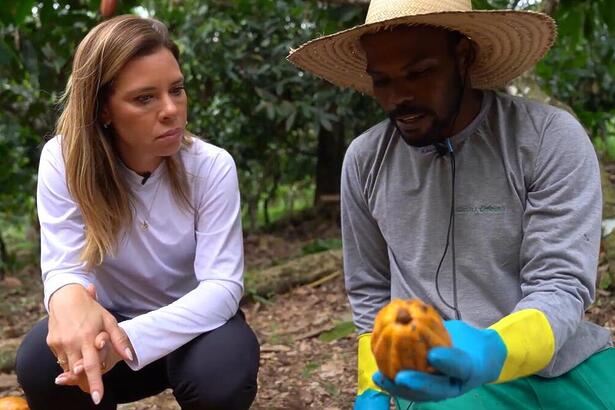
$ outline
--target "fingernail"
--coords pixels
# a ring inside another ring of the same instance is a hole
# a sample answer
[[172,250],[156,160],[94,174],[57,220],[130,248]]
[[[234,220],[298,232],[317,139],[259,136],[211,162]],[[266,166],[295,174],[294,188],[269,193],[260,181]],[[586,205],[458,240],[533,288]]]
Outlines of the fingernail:
[[100,403],[101,399],[99,392],[95,390],[91,394],[92,399],[95,405],[97,405]]
[[75,375],[77,375],[81,373],[83,369],[83,366],[82,365],[79,365],[75,366],[75,367],[73,371]]
[[62,376],[58,376],[54,381],[55,384],[59,385],[63,384],[66,380],[66,377]]
[[131,348],[126,348],[125,350],[126,356],[130,359],[128,360],[133,361],[134,359],[133,360],[133,355],[130,349]]

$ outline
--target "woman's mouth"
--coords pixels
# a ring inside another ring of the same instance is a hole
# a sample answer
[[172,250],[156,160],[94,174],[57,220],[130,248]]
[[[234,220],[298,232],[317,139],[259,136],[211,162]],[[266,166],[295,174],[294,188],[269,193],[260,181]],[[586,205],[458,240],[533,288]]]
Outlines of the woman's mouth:
[[183,129],[181,128],[175,128],[168,131],[163,134],[160,135],[156,138],[161,139],[172,138],[181,136],[183,133]]

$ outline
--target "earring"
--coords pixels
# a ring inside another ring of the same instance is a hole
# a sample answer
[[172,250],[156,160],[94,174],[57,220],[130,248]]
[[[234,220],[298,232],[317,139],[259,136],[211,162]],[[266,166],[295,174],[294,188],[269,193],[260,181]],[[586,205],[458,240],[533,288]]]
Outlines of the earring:
[[111,123],[109,122],[103,124],[103,128],[108,129]]

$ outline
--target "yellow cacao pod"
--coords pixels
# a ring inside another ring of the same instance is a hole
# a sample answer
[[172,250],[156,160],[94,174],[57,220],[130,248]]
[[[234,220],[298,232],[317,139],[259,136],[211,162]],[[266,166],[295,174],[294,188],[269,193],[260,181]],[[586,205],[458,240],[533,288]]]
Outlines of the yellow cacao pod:
[[426,372],[434,372],[433,368],[427,363],[427,353],[432,347],[439,346],[451,347],[450,337],[444,326],[442,319],[434,308],[417,299],[409,300],[403,300],[395,299],[381,309],[376,316],[371,342],[371,348],[378,367],[383,374],[392,380],[400,370],[410,369]]

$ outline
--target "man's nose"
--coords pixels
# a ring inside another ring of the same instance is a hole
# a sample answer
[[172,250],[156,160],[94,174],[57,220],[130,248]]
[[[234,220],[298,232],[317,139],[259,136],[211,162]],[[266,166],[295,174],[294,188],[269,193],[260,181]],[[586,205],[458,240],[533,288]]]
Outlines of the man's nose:
[[387,101],[388,111],[391,111],[396,108],[400,106],[406,105],[410,105],[414,102],[415,98],[415,93],[412,87],[407,84],[397,81],[399,82],[392,82],[392,83],[388,92],[388,96]]

